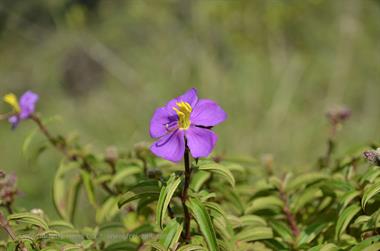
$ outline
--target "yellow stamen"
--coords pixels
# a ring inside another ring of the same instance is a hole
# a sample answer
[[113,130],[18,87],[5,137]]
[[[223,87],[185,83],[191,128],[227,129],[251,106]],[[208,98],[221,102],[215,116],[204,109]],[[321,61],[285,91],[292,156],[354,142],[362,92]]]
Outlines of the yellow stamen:
[[182,102],[177,102],[176,105],[178,107],[173,107],[173,108],[176,112],[179,118],[178,124],[179,128],[185,130],[189,128],[191,123],[190,119],[190,115],[192,111],[192,108],[189,103],[181,101]]
[[18,100],[16,95],[12,93],[8,93],[10,94],[5,95],[3,99],[4,101],[5,102],[9,104],[14,110],[15,112],[19,113],[21,111]]

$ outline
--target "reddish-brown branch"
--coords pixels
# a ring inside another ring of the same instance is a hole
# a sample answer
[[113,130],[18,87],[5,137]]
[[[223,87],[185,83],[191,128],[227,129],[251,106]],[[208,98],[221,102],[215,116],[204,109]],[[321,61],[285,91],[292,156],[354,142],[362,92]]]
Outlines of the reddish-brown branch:
[[284,202],[283,211],[286,217],[287,222],[290,227],[295,238],[297,238],[298,237],[300,232],[297,225],[295,217],[290,210],[289,205],[288,197],[286,193],[284,188],[283,183],[282,183],[279,190],[281,200]]
[[0,210],[0,224],[1,226],[7,233],[11,238],[12,240],[16,240],[16,236],[9,224],[9,223],[6,219],[6,218]]
[[[0,225],[13,241],[17,241],[17,238],[13,230],[9,224],[9,223],[3,213],[0,210]],[[20,249],[23,251],[28,251],[26,247],[25,247],[23,243],[20,243]]]

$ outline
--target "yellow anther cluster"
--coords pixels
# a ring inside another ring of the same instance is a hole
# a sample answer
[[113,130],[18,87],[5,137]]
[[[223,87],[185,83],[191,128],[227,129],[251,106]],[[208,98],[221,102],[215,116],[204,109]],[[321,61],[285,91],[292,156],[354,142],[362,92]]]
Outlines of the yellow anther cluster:
[[11,93],[10,93],[6,95],[5,95],[3,99],[4,101],[5,102],[9,104],[14,110],[14,111],[18,113],[20,112],[20,108],[18,100],[15,94]]
[[176,112],[179,118],[178,124],[179,128],[185,130],[189,128],[191,123],[190,119],[190,115],[192,111],[192,108],[189,103],[185,102],[181,101],[183,102],[177,102],[176,105],[178,107],[173,107],[173,108]]

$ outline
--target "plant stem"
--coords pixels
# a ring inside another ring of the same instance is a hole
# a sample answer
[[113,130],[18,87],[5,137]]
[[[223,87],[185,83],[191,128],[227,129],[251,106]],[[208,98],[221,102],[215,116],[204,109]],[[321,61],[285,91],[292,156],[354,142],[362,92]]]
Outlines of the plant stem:
[[34,121],[36,123],[40,130],[45,136],[53,146],[63,153],[65,155],[70,158],[74,157],[69,155],[66,150],[66,147],[62,144],[60,144],[56,138],[52,136],[48,129],[46,127],[38,116],[34,114],[33,113],[30,117],[30,119]]
[[296,239],[299,235],[300,232],[297,225],[296,220],[289,208],[289,204],[287,195],[285,191],[283,183],[282,183],[279,190],[281,200],[285,203],[284,204],[283,211],[286,217],[287,222],[290,227],[295,238],[293,239]]
[[0,224],[1,226],[7,233],[11,238],[12,240],[16,240],[16,236],[5,217],[3,213],[0,210]]
[[[44,124],[38,116],[34,114],[33,113],[30,117],[31,121],[32,120],[36,123],[40,130],[54,147],[69,159],[71,160],[75,160],[82,159],[83,161],[82,167],[87,171],[89,172],[93,172],[96,177],[97,175],[92,169],[90,165],[83,156],[76,154],[72,154],[68,152],[67,146],[65,142],[60,142],[57,138],[52,136],[52,135]],[[109,194],[112,195],[117,195],[118,193],[114,191],[110,188],[106,182],[101,183],[102,188]]]
[[190,224],[191,216],[188,207],[186,206],[186,202],[188,198],[188,189],[190,184],[191,174],[190,158],[189,153],[189,149],[186,147],[184,155],[184,161],[185,171],[184,173],[185,177],[183,189],[181,194],[181,198],[184,214],[184,239],[187,244],[190,240]]

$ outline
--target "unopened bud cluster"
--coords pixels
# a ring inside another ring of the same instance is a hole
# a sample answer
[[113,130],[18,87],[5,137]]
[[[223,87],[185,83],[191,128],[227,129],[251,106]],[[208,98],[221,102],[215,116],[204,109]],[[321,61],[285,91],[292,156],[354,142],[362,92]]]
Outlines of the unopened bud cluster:
[[0,205],[4,205],[11,204],[14,200],[18,193],[17,184],[17,179],[15,175],[11,174],[7,174],[2,171],[0,171]]
[[366,160],[375,165],[380,166],[380,148],[375,149],[377,150],[369,150],[364,152],[363,155]]
[[328,111],[326,115],[329,120],[331,124],[336,125],[340,124],[344,122],[351,117],[351,110],[347,107],[342,106],[344,107],[339,107],[332,109],[329,111]]

